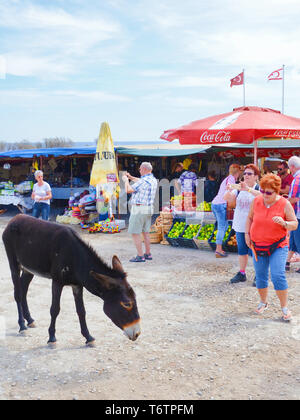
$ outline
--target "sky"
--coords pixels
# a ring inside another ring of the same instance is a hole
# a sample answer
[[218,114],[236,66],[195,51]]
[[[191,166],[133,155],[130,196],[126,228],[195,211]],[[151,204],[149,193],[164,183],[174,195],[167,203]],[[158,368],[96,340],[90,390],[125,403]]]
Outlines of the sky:
[[61,137],[78,141],[94,141],[98,136],[102,121],[109,123],[114,140],[119,142],[134,141],[158,141],[164,130],[175,128],[195,120],[226,112],[243,105],[243,86],[230,87],[230,80],[245,69],[245,105],[259,106],[282,110],[282,81],[268,81],[268,75],[273,71],[285,66],[284,114],[300,117],[300,4],[299,0],[142,0],[0,0],[0,141],[12,142],[25,140],[38,141],[51,137]]

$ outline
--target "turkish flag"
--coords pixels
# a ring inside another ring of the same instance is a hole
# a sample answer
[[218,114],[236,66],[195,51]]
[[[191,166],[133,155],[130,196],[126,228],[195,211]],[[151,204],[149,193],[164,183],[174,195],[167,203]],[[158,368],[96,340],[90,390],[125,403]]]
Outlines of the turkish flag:
[[282,80],[281,70],[282,72],[283,68],[282,68],[277,70],[276,70],[271,73],[268,77],[268,81],[273,80]]
[[235,85],[243,85],[244,83],[244,72],[241,73],[229,81],[231,82],[230,87],[231,87]]

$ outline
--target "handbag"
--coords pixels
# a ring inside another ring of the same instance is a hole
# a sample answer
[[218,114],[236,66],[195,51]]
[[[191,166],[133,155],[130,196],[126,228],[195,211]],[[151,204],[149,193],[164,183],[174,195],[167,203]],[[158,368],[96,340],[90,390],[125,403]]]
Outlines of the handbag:
[[278,247],[278,245],[286,239],[286,236],[285,236],[276,242],[270,245],[262,246],[263,245],[258,245],[253,241],[252,241],[255,252],[255,253],[257,256],[266,257],[272,255],[272,254]]
[[[227,220],[233,220],[234,214],[234,210],[236,206],[236,201],[234,204],[230,204],[227,202],[226,212],[226,216]],[[228,180],[227,178],[226,185],[228,184]]]

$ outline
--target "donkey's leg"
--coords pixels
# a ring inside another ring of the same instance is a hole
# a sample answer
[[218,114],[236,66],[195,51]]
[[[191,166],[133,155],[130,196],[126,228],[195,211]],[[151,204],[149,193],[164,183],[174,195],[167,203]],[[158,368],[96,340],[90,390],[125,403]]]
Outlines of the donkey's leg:
[[28,272],[24,271],[23,271],[20,279],[22,287],[22,305],[24,317],[27,321],[28,325],[28,327],[33,328],[34,326],[34,320],[31,316],[29,310],[27,302],[27,294],[30,283],[32,280],[33,276],[34,275]]
[[55,329],[56,319],[60,311],[60,300],[63,287],[63,286],[58,283],[57,281],[53,280],[52,283],[52,303],[50,311],[51,318],[51,322],[48,332],[49,330],[49,337],[48,344],[53,347],[56,342],[55,331]]
[[20,268],[18,262],[15,260],[11,260],[9,257],[9,262],[10,266],[12,279],[14,286],[14,297],[17,305],[18,313],[18,323],[20,328],[19,333],[22,333],[21,334],[27,330],[25,323],[23,312],[22,303],[22,287],[20,277]]
[[86,345],[91,346],[95,345],[94,344],[95,339],[91,336],[87,327],[86,320],[86,313],[83,300],[83,288],[79,286],[73,286],[73,294],[75,302],[76,309],[78,316],[80,324],[81,330],[82,335],[86,338]]

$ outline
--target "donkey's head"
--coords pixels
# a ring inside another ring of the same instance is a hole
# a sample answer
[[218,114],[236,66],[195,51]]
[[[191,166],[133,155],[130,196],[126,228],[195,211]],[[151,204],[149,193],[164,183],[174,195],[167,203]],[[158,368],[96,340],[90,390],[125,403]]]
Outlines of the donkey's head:
[[120,261],[116,255],[112,259],[112,269],[121,274],[120,277],[112,277],[108,275],[101,274],[91,270],[89,274],[99,282],[104,293],[103,294],[104,305],[103,309],[106,315],[111,319],[114,324],[124,331],[125,334],[130,340],[135,341],[140,334],[140,319],[139,315],[134,291],[128,283],[126,279],[126,275]]

